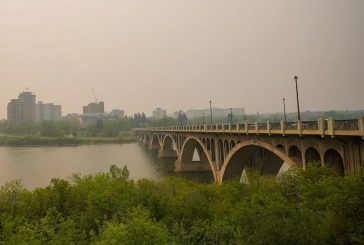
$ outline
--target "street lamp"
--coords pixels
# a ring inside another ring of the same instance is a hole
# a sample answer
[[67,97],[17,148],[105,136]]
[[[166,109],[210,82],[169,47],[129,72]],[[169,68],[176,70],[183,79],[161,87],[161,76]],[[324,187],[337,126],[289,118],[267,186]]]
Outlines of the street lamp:
[[203,112],[202,125],[206,124],[205,123],[205,113]]
[[233,122],[233,119],[232,108],[230,108],[230,124],[234,123]]
[[286,111],[285,98],[283,98],[283,102],[284,116],[284,121],[286,125],[287,120],[286,115]]
[[296,88],[296,93],[297,101],[298,117],[298,121],[301,121],[300,110],[299,102],[298,87],[297,83],[298,79],[298,77],[296,76],[294,77]]
[[182,128],[182,111],[180,109],[180,125]]
[[212,101],[211,100],[209,101],[210,105],[210,124],[212,127],[213,122],[212,117]]
[[166,114],[164,114],[164,126],[166,129]]

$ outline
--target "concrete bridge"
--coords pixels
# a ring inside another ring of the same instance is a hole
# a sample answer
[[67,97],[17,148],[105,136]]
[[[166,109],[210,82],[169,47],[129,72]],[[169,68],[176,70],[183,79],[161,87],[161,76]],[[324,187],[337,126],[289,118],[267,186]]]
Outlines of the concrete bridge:
[[157,128],[145,128],[135,129],[135,133],[143,144],[147,145],[150,150],[159,150],[158,157],[163,158],[176,158],[175,165],[175,171],[210,171],[214,178],[215,182],[220,183],[228,179],[241,177],[244,169],[256,170],[265,175],[277,175],[281,170],[295,166],[305,169],[308,165],[313,164],[320,166],[329,165],[343,175],[348,172],[355,172],[364,166],[364,116],[356,120],[346,120],[320,119],[316,121],[302,121],[285,123],[282,121],[278,123],[246,123],[214,125],[205,125]]

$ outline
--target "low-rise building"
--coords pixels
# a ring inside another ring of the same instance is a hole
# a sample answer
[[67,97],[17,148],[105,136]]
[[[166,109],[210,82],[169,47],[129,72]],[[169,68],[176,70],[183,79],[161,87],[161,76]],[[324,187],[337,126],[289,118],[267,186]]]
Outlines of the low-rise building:
[[82,116],[82,127],[86,127],[93,124],[97,124],[107,120],[115,120],[115,118],[112,114],[108,113],[84,113]]
[[124,110],[116,109],[115,109],[111,111],[111,115],[112,115],[116,118],[124,118],[125,114]]

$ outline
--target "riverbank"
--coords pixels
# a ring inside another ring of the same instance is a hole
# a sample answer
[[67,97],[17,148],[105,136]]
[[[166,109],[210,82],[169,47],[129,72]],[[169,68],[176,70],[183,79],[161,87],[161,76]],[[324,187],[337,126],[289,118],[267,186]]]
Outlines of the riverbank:
[[131,135],[115,138],[87,137],[76,137],[72,138],[68,137],[53,138],[51,137],[29,136],[0,136],[0,146],[28,146],[26,147],[33,146],[76,146],[81,145],[104,144],[120,144],[127,143],[136,142],[136,138]]

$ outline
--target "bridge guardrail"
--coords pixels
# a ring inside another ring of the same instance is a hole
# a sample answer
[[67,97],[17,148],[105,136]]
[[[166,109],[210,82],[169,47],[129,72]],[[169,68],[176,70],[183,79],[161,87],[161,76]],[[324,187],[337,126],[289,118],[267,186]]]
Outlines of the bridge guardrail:
[[319,130],[319,122],[317,121],[303,121],[302,124],[302,130]]
[[270,123],[270,129],[273,130],[281,130],[281,123]]
[[258,130],[268,130],[267,123],[259,123],[258,126]]
[[359,130],[359,127],[358,120],[335,120],[334,123],[334,130]]
[[298,130],[298,126],[297,122],[286,122],[285,125],[285,129],[288,130]]
[[248,126],[248,130],[256,130],[256,128],[255,124],[249,123]]
[[209,124],[201,125],[179,126],[145,128],[139,129],[134,129],[134,131],[177,131],[190,132],[188,131],[197,132],[215,132],[220,131],[224,132],[253,134],[258,133],[266,133],[271,134],[273,129],[275,134],[296,134],[300,135],[305,134],[320,135],[323,137],[327,135],[334,137],[335,135],[360,136],[364,139],[364,117],[360,117],[359,119],[342,120],[324,119],[320,119],[317,121],[308,121],[280,123],[275,122],[273,123],[268,122],[266,123],[244,123],[230,124],[208,125]]
[[240,124],[239,122],[239,130],[245,130],[245,124]]

